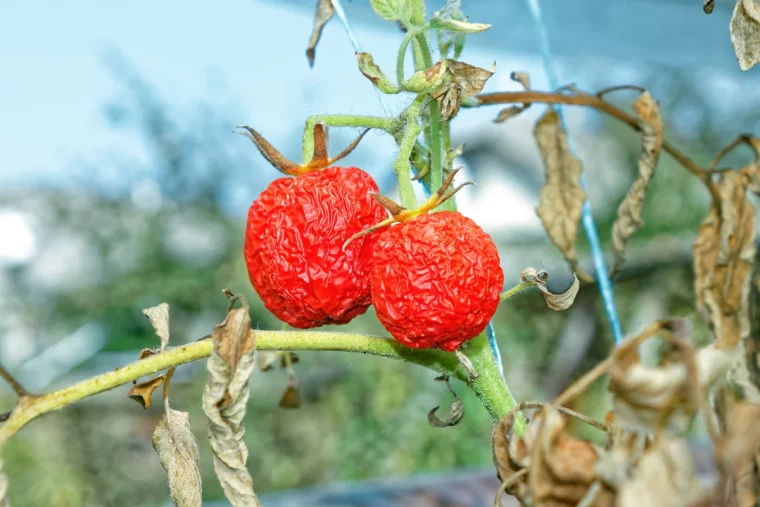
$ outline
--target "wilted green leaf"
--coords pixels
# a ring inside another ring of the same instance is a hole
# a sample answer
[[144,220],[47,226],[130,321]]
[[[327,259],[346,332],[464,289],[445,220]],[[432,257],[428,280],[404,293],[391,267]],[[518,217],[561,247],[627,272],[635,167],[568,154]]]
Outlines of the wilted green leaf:
[[438,62],[431,67],[427,69],[415,72],[403,85],[404,89],[417,93],[425,92],[429,93],[442,87],[444,79],[447,75],[447,66],[445,61]]
[[411,0],[370,0],[371,5],[376,14],[388,21],[400,21],[404,23],[408,23],[411,17],[412,11],[412,7]]
[[734,10],[732,19],[730,25],[730,31],[731,39],[741,70],[746,71],[760,61],[760,5],[754,0],[738,0]]
[[555,244],[582,279],[591,280],[580,268],[577,261],[575,247],[576,237],[586,195],[580,183],[582,164],[575,155],[571,153],[558,113],[550,107],[537,123],[534,132],[544,165],[545,183],[540,192],[540,201],[537,212],[551,240]]
[[312,32],[311,32],[306,52],[307,58],[311,67],[313,67],[315,59],[315,53],[316,47],[320,39],[324,27],[334,14],[334,9],[331,0],[318,0],[314,19]]
[[650,182],[653,176],[658,163],[663,141],[662,124],[658,107],[649,93],[645,91],[635,102],[633,106],[640,119],[641,135],[641,152],[638,165],[638,175],[618,209],[618,216],[613,226],[612,235],[612,241],[615,258],[614,264],[611,270],[610,277],[614,276],[621,268],[625,260],[625,251],[628,240],[643,224],[641,217],[644,199]]
[[466,33],[474,33],[483,32],[492,26],[490,24],[476,23],[470,23],[466,21],[451,19],[443,19],[435,17],[431,19],[430,24],[431,28],[443,29],[455,32]]
[[368,53],[356,53],[359,70],[379,89],[383,92],[388,94],[397,93],[400,91],[381,70],[374,62],[372,55]]
[[199,468],[199,450],[191,429],[189,413],[175,410],[170,408],[167,403],[166,412],[159,422],[153,434],[153,446],[157,453],[164,469],[168,472],[169,484],[172,500],[177,507],[194,507],[202,505],[202,489],[201,476]]

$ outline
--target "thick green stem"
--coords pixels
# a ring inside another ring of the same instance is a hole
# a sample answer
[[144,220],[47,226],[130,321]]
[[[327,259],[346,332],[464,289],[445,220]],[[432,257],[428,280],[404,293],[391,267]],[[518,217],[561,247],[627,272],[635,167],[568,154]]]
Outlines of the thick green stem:
[[[115,388],[168,368],[208,357],[212,351],[212,340],[204,339],[165,351],[54,392],[38,396],[32,395],[22,396],[8,419],[0,428],[0,448],[19,430],[30,421],[46,413],[57,410],[86,398]],[[412,362],[465,381],[467,377],[454,354],[438,350],[425,350],[408,348],[391,339],[367,335],[313,331],[250,331],[255,334],[257,350],[305,351],[314,350],[356,352]]]
[[394,123],[394,118],[354,115],[316,115],[311,116],[307,119],[304,132],[302,148],[303,162],[305,164],[311,160],[314,148],[314,135],[313,131],[315,123],[320,122],[329,127],[354,127],[378,129],[390,132]]
[[[503,379],[488,341],[487,335],[484,331],[477,337],[466,343],[462,349],[472,363],[479,376],[470,386],[488,411],[494,421],[498,421],[516,405],[516,401]],[[523,417],[519,416],[515,418],[515,430],[516,434],[522,434],[526,425]]]

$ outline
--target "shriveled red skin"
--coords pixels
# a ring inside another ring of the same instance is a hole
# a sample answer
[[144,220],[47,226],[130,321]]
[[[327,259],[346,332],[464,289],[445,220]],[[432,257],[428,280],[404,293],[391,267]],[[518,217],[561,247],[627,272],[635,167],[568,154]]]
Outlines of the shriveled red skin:
[[378,319],[397,341],[411,348],[440,348],[447,351],[455,351],[465,342],[475,337],[483,331],[496,311],[504,278],[497,249],[492,240],[475,222],[457,212],[442,211],[423,215],[385,230],[373,249],[372,300]]
[[244,255],[251,283],[266,307],[279,319],[297,328],[311,328],[329,324],[344,324],[366,311],[370,304],[370,277],[371,253],[378,234],[358,238],[342,250],[343,243],[353,235],[385,219],[388,213],[368,194],[380,191],[370,175],[356,167],[326,169],[307,173],[294,178],[281,178],[272,182],[253,203],[249,210],[245,236]]

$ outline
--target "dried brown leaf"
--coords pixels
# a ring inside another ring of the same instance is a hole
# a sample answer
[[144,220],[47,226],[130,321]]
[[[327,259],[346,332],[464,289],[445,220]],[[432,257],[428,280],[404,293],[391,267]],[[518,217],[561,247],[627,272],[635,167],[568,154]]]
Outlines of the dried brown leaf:
[[634,103],[633,107],[639,117],[642,135],[641,140],[641,152],[638,165],[638,176],[631,187],[626,197],[619,206],[617,218],[613,226],[612,235],[612,241],[615,258],[610,277],[614,276],[621,268],[625,260],[625,251],[628,240],[643,224],[641,217],[643,204],[649,183],[654,175],[655,170],[658,163],[663,141],[662,124],[658,106],[649,93],[645,90]]
[[[600,457],[600,450],[591,443],[573,438],[566,433],[567,423],[560,413],[550,407],[546,407],[529,423],[540,425],[538,440],[532,449],[530,468],[528,479],[531,497],[535,505],[559,505],[575,506],[584,499],[597,478],[594,468]],[[609,489],[604,488],[597,492],[595,498],[587,505],[602,506],[613,506],[613,494]]]
[[282,408],[298,409],[301,405],[301,397],[297,377],[291,376],[288,384],[280,400],[279,405]]
[[724,172],[717,184],[721,203],[714,203],[707,216],[703,221],[693,248],[696,298],[698,309],[705,320],[711,325],[719,348],[732,349],[750,333],[749,310],[749,292],[755,253],[755,208],[746,196],[747,175],[740,172]]
[[139,384],[138,384],[131,388],[128,394],[128,396],[141,404],[144,409],[150,408],[152,404],[152,395],[155,390],[164,383],[165,378],[164,375],[160,375],[150,380]]
[[213,347],[207,366],[209,374],[202,401],[203,408],[209,423],[209,435],[214,457],[214,468],[227,498],[235,506],[260,506],[259,501],[253,489],[253,481],[246,467],[248,451],[243,439],[245,431],[243,420],[249,395],[248,380],[254,368],[255,334],[251,329],[248,302],[243,298],[234,297],[233,302],[239,298],[243,307],[230,309],[223,323],[215,328],[212,335]]
[[454,81],[458,84],[461,98],[467,98],[476,95],[482,91],[486,83],[495,72],[495,61],[490,69],[485,69],[470,65],[466,63],[452,60],[446,60],[449,72],[453,75]]
[[760,455],[760,405],[744,400],[737,400],[730,390],[724,389],[717,395],[718,415],[724,429],[725,436],[716,449],[716,460],[721,471],[721,481],[719,485],[722,495],[728,498],[729,504],[742,507],[754,507],[760,491],[760,476],[756,465]]
[[615,505],[619,507],[662,506],[686,506],[702,497],[702,489],[694,468],[694,461],[686,439],[663,437],[651,449],[644,454],[633,470],[632,476],[624,482],[618,493]]
[[571,286],[565,292],[558,294],[551,293],[546,287],[546,283],[548,280],[548,273],[543,270],[539,272],[534,268],[530,267],[525,269],[521,272],[521,282],[527,282],[531,283],[541,291],[549,308],[558,311],[566,310],[573,304],[579,291],[580,283],[576,275]]
[[141,360],[156,354],[158,352],[154,349],[150,348],[145,348],[143,349],[142,349],[138,356],[138,360]]
[[[661,325],[655,324],[636,337],[625,341],[614,351],[609,371],[609,389],[614,395],[613,408],[616,425],[635,431],[657,432],[665,428],[675,432],[682,432],[688,427],[700,403],[698,360],[684,321],[675,320]],[[664,332],[669,341],[665,343],[664,352],[659,364],[652,366],[642,364],[639,352],[640,344],[654,336],[659,332]]]
[[540,201],[537,212],[550,238],[563,254],[579,277],[585,281],[591,279],[579,267],[576,256],[575,241],[586,195],[580,183],[582,168],[581,161],[571,153],[558,113],[551,106],[537,123],[534,132],[543,162],[545,171],[545,183],[540,192]]
[[154,307],[148,308],[143,310],[143,314],[150,320],[156,334],[160,340],[161,350],[165,349],[170,339],[169,322],[169,305],[166,303],[162,303]]
[[309,40],[306,52],[310,67],[313,67],[315,59],[315,53],[316,47],[320,39],[324,27],[334,14],[334,9],[331,0],[318,0],[313,23],[313,28],[309,38]]
[[527,477],[516,478],[516,474],[521,472],[529,465],[530,455],[530,448],[535,438],[535,427],[530,426],[523,436],[519,436],[513,433],[514,427],[514,418],[516,410],[512,410],[499,421],[492,435],[493,460],[497,471],[497,478],[503,482],[509,481],[513,482],[510,487],[506,488],[506,492],[516,497],[522,502],[528,497]]
[[169,483],[172,500],[177,507],[193,507],[202,505],[202,491],[201,476],[199,466],[199,450],[191,429],[189,413],[175,410],[170,408],[167,403],[166,412],[159,422],[153,434],[153,446],[159,456],[162,465],[168,473]]
[[[495,71],[495,62],[490,70],[484,69],[454,60],[444,60],[446,71],[451,80],[444,80],[442,89],[430,92],[431,96],[439,101],[442,119],[446,122],[456,115],[460,108],[462,99],[474,96],[481,92],[487,81]],[[428,72],[432,72],[439,69],[434,65]]]
[[730,25],[730,31],[731,39],[741,70],[745,71],[752,67],[760,61],[760,4],[755,0],[738,0],[734,10]]

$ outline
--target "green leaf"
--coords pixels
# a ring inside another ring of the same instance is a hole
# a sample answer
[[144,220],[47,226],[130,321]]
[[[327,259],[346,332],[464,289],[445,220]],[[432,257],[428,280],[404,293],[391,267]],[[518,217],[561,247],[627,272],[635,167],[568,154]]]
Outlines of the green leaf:
[[412,12],[412,7],[411,0],[370,0],[371,5],[376,14],[388,21],[400,21],[407,24],[410,20]]
[[448,77],[446,61],[435,63],[431,68],[419,71],[414,74],[402,85],[405,90],[411,91],[417,93],[425,92],[426,93],[433,93],[444,85],[445,78]]
[[431,19],[430,24],[431,28],[442,29],[460,33],[474,33],[483,32],[492,26],[490,24],[476,23],[470,23],[466,21],[462,21],[453,19],[444,19],[435,17]]
[[391,94],[397,93],[401,90],[393,84],[390,80],[374,62],[372,55],[368,53],[356,53],[359,69],[365,77],[367,77],[382,93]]

